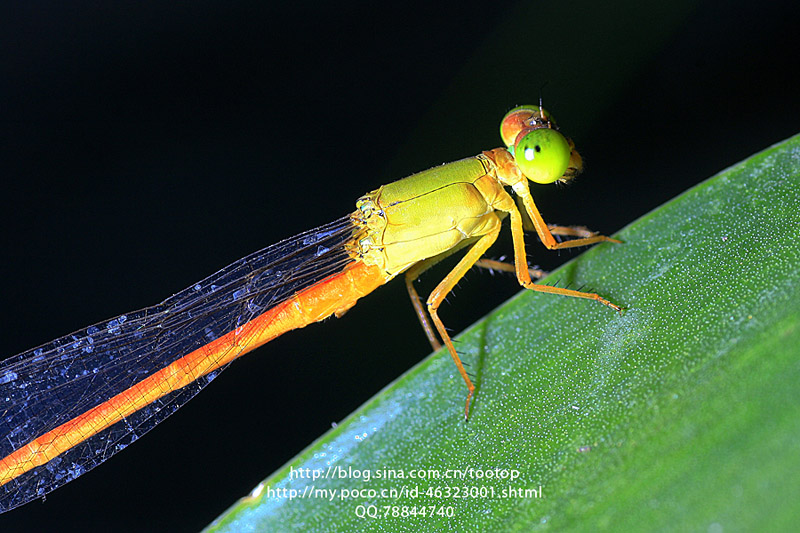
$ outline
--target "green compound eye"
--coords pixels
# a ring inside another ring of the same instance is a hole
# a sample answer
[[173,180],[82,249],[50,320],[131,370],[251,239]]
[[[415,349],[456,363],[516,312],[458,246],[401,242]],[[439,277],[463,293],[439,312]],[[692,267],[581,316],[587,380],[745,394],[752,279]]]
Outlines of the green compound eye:
[[552,129],[546,128],[541,128],[530,131],[517,141],[514,151],[514,156],[517,164],[525,176],[532,181],[542,184],[554,183],[563,176],[568,166],[571,151],[568,143],[562,134]]

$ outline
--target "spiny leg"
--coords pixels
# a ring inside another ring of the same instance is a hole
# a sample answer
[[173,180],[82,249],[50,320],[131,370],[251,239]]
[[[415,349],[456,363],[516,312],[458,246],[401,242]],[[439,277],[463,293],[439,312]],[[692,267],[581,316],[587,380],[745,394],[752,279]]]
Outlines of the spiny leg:
[[[546,224],[534,202],[525,182],[524,187],[513,187],[517,197],[521,199],[537,233],[542,242],[547,248],[552,250],[583,246],[601,242],[607,242],[622,243],[619,240],[592,232],[586,228],[581,226],[570,227],[550,225]],[[512,223],[512,233],[516,240],[515,227],[517,227],[521,237],[522,234],[522,223],[521,216],[515,206],[509,206],[512,222],[515,217],[512,211],[516,211],[517,224]],[[554,234],[579,237],[577,238],[561,242],[557,242],[553,236]]]
[[422,301],[414,285],[414,281],[419,278],[421,274],[437,262],[432,259],[428,259],[420,262],[412,266],[405,274],[405,283],[413,306],[425,333],[434,351],[441,349],[441,344],[435,334],[434,329],[430,322],[428,313],[424,309]]
[[[622,308],[595,293],[588,293],[575,290],[544,285],[537,285],[532,282],[527,267],[525,251],[523,225],[521,215],[513,203],[507,206],[510,218],[515,258],[516,273],[519,283],[524,287],[535,291],[593,300],[597,301],[621,313]],[[606,236],[596,235],[580,237],[585,228],[566,228],[559,226],[553,226],[556,230],[556,234],[571,234],[569,233],[561,233],[562,228],[577,235],[581,238],[559,243],[555,241],[550,227],[545,224],[529,193],[526,188],[527,195],[523,192],[517,191],[518,196],[521,197],[532,220],[539,236],[548,249],[560,249],[586,245],[604,241],[613,242],[621,242]]]
[[[597,236],[599,233],[590,230],[584,226],[563,226],[548,224],[547,227],[553,235],[586,238]],[[475,263],[475,266],[489,270],[501,271],[511,273],[516,273],[516,264],[503,261],[482,258]],[[548,272],[538,268],[530,267],[528,269],[531,279],[540,279],[548,275]],[[614,239],[608,239],[613,242],[620,242]],[[423,271],[427,268],[422,268]]]
[[489,228],[487,233],[479,238],[458,263],[437,286],[428,297],[427,302],[428,311],[435,326],[440,336],[448,350],[462,378],[467,385],[468,391],[465,407],[465,419],[468,418],[471,400],[474,393],[475,387],[466,372],[458,354],[448,333],[438,314],[438,308],[448,294],[465,274],[481,257],[496,240],[500,230],[500,220],[495,216],[493,222]]
[[[438,256],[420,262],[412,266],[404,275],[405,284],[411,301],[423,329],[434,351],[439,350],[442,346],[429,319],[429,315],[424,309],[423,303],[414,285],[415,281],[426,271],[441,261],[442,257]],[[473,265],[482,268],[491,270],[515,273],[515,264],[485,258],[481,258]],[[549,273],[537,268],[529,267],[530,278],[539,279],[544,277]]]
[[[600,233],[590,230],[584,226],[563,226],[551,224],[547,224],[548,230],[554,235],[566,236],[582,238],[589,238],[597,236]],[[608,240],[615,242],[620,242],[609,238]]]
[[[476,267],[492,270],[507,272],[514,274],[516,273],[516,268],[514,263],[509,263],[502,261],[482,258],[475,263]],[[540,279],[546,276],[548,272],[537,268],[529,267],[528,270],[530,277],[536,279]]]

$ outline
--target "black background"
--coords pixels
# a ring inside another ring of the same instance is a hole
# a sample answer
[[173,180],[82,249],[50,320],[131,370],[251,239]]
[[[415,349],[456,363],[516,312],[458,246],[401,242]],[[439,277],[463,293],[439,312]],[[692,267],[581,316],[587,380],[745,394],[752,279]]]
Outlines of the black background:
[[[546,220],[612,233],[692,185],[799,130],[797,8],[791,1],[755,6],[748,3],[589,3],[403,3],[393,7],[351,2],[278,7],[261,2],[193,2],[190,8],[161,2],[131,4],[32,2],[0,13],[0,175],[2,179],[2,356],[8,356],[100,320],[157,302],[248,253],[348,213],[359,195],[400,177],[499,145],[498,120],[513,105],[537,102],[542,85],[544,102],[587,160],[587,172],[571,187],[533,189]],[[40,501],[0,516],[0,531],[93,530],[196,530],[205,525],[266,476],[431,351],[398,281],[361,302],[347,316],[286,335],[236,363],[192,402],[124,453]],[[517,291],[514,280],[473,272],[462,282],[441,315],[458,332]],[[574,255],[529,246],[533,261],[550,269]],[[491,251],[496,257],[511,252],[503,241]],[[442,271],[424,277],[421,287],[431,287]]]

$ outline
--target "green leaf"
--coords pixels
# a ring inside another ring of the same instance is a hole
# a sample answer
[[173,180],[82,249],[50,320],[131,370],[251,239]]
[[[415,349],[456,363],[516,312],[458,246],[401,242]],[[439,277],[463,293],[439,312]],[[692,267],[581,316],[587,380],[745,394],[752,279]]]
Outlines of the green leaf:
[[[522,293],[459,336],[458,349],[477,377],[478,388],[469,422],[461,416],[466,390],[447,353],[439,351],[414,368],[264,482],[251,497],[241,500],[209,528],[216,531],[300,529],[304,531],[400,530],[515,531],[552,530],[681,531],[786,530],[800,518],[796,505],[800,498],[800,308],[800,136],[795,136],[700,184],[624,229],[617,235],[625,244],[598,244],[551,275],[546,282],[585,284],[627,309],[622,316],[594,302],[529,292]],[[483,479],[377,479],[391,469],[444,476],[452,470],[482,472]],[[326,474],[330,467],[362,473],[361,478],[291,479],[290,470]],[[453,516],[395,516],[390,506],[435,506]],[[380,490],[417,489],[421,494],[383,497]],[[311,489],[337,491],[332,501],[305,493]],[[534,489],[526,495],[502,498],[502,492],[508,489]],[[340,500],[341,490],[377,491]],[[360,505],[381,518],[359,518]],[[380,357],[379,339],[364,339],[376,353]],[[517,479],[489,477],[517,472]],[[441,489],[441,495],[423,493],[428,489]]]

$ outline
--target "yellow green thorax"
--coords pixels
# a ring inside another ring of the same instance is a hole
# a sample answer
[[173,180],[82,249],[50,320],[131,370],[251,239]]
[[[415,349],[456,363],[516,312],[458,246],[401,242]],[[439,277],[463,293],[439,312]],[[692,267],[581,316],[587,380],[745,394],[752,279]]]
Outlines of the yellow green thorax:
[[435,167],[381,187],[361,197],[357,202],[357,210],[354,217],[366,231],[359,238],[357,254],[364,263],[380,265],[390,279],[418,262],[450,251],[464,241],[484,234],[499,221],[493,206],[502,192],[502,185],[497,182],[495,165],[487,156],[480,155],[474,157]]

